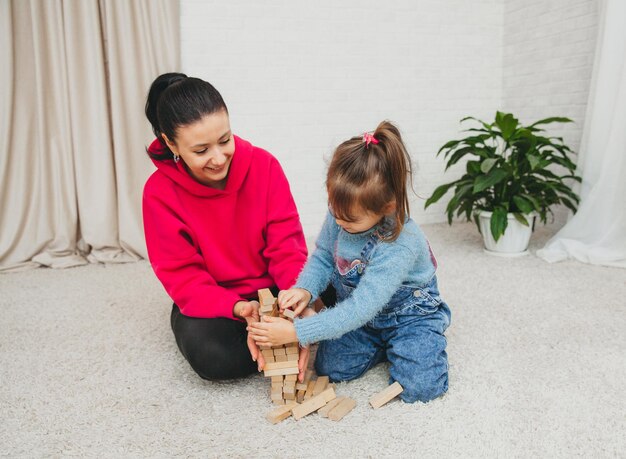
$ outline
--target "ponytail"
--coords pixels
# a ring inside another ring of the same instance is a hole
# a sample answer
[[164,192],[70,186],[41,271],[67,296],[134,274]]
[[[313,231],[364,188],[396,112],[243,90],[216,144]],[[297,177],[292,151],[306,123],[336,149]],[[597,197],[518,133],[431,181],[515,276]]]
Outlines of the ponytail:
[[390,121],[382,121],[373,133],[351,138],[338,146],[329,165],[326,183],[330,207],[337,218],[348,221],[354,221],[353,213],[356,207],[377,214],[384,214],[390,203],[395,203],[394,225],[387,240],[394,240],[399,236],[410,213],[407,189],[407,183],[411,175],[411,160],[402,140],[399,130]]
[[400,133],[396,126],[386,120],[379,124],[373,134],[374,138],[379,140],[380,152],[387,164],[387,173],[388,171],[387,184],[392,190],[396,204],[395,225],[396,230],[391,238],[395,239],[401,231],[405,221],[410,215],[410,209],[407,188],[407,181],[412,181],[412,176],[411,172],[412,168],[411,159],[404,144]]

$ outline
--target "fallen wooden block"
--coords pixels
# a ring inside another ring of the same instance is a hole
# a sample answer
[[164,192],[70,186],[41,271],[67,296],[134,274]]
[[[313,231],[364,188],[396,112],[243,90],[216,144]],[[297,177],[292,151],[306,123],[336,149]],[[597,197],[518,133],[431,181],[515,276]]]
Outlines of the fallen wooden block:
[[392,384],[380,392],[370,397],[369,402],[374,409],[378,408],[382,406],[400,394],[403,390],[402,386],[396,381]]
[[294,419],[298,420],[307,415],[319,409],[335,398],[337,398],[333,388],[329,388],[321,393],[305,401],[299,405],[293,408],[292,412]]
[[347,414],[356,406],[356,400],[346,397],[344,399],[328,412],[328,418],[334,421],[339,421]]
[[312,397],[313,395],[313,390],[315,386],[316,380],[310,380],[307,385],[307,386],[306,392],[304,398],[306,400]]
[[327,376],[320,376],[316,381],[315,385],[313,389],[313,394],[314,396],[319,394],[324,391],[327,387],[329,383],[329,377]]
[[291,402],[283,406],[278,407],[271,411],[266,415],[266,420],[267,418],[273,425],[287,418],[292,414],[292,409],[298,404],[294,402]]
[[330,401],[323,407],[318,410],[318,414],[323,417],[328,417],[328,412],[332,409],[344,399],[346,397],[338,397]]

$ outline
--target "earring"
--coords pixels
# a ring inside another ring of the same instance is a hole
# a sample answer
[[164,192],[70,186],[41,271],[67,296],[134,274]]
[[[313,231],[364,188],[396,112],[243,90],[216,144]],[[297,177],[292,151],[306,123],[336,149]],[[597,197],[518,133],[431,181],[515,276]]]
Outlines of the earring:
[[178,155],[174,155],[174,157],[173,158],[175,163],[178,163],[180,159],[180,156]]

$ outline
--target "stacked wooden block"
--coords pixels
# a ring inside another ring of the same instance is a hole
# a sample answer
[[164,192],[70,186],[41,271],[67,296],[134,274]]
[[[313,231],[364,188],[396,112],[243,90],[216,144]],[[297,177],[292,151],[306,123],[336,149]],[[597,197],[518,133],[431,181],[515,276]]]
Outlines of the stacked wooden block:
[[[321,376],[313,380],[312,370],[307,370],[302,384],[297,381],[299,352],[299,344],[295,342],[279,346],[261,346],[261,351],[265,359],[264,375],[271,378],[271,401],[280,406],[267,414],[267,419],[275,424],[291,416],[296,420],[317,411],[321,416],[336,421],[340,420],[356,406],[356,401],[348,397],[338,397],[335,392],[335,384],[330,384],[328,376]],[[287,309],[281,314],[277,304],[277,300],[269,289],[258,290],[261,316],[283,317],[293,321],[293,312]],[[395,382],[384,390],[370,398],[370,403],[373,408],[378,408],[393,399],[404,390],[399,383]]]
[[[297,342],[277,346],[261,346],[261,351],[265,360],[264,375],[271,378],[271,400],[276,404],[284,405],[288,402],[296,400],[296,388],[298,371],[299,346]],[[280,314],[276,299],[269,289],[262,289],[258,291],[260,306],[260,312],[261,316],[283,317],[292,320],[293,316],[292,311],[285,311],[286,314]]]

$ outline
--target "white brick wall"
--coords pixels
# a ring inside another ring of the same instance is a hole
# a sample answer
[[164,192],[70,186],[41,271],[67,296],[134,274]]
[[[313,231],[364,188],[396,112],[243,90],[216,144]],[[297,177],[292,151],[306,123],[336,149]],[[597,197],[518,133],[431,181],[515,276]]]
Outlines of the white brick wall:
[[[579,149],[586,108],[596,43],[599,0],[505,0],[504,16],[503,99],[503,109],[517,114],[522,122],[526,123],[552,116],[567,116],[576,123],[547,125],[551,135],[562,136],[567,144],[575,151]],[[567,209],[563,207],[555,210],[556,223],[560,225],[566,221]]]
[[[234,131],[278,157],[288,175],[307,236],[316,235],[327,207],[324,185],[326,162],[335,146],[346,138],[375,128],[378,122],[386,118],[396,122],[417,165],[416,191],[425,198],[442,179],[443,163],[433,156],[442,143],[458,134],[458,120],[468,114],[481,116],[493,113],[501,103],[503,0],[445,0],[412,0],[385,2],[371,0],[319,1],[225,1],[181,0],[181,37],[183,72],[209,80],[222,93],[229,108]],[[442,220],[441,206],[423,211],[423,200],[416,198],[413,207],[414,216],[421,223]]]
[[[590,57],[572,57],[570,51],[582,46],[566,47],[579,37],[569,24],[556,27],[551,21],[572,20],[592,36],[596,0],[577,1],[572,7],[581,14],[569,12],[566,0],[546,2],[555,9],[540,6],[545,2],[533,1],[535,9],[524,7],[528,2],[506,0],[409,0],[386,2],[371,0],[317,1],[229,1],[181,0],[181,39],[183,72],[208,80],[218,88],[229,107],[233,129],[238,134],[273,153],[281,161],[292,186],[307,237],[316,235],[326,208],[324,184],[326,165],[334,147],[346,138],[372,129],[385,117],[398,124],[416,164],[415,189],[425,199],[439,183],[453,179],[460,171],[443,174],[443,161],[433,156],[444,142],[459,135],[459,120],[466,115],[489,118],[501,107],[534,117],[542,111],[533,88],[568,81],[567,90],[545,90],[558,114],[576,117],[584,101],[589,79]],[[416,197],[412,204],[413,215],[420,224],[444,220],[444,201],[423,211],[424,199]],[[551,49],[547,52],[540,41],[524,39],[528,29],[533,29],[537,18],[544,22],[546,30],[566,32],[569,40],[550,34]],[[535,51],[550,77],[524,72],[535,63]],[[523,52],[530,62],[524,65],[516,60],[515,54]],[[524,95],[533,95],[530,105],[538,110],[527,109]],[[574,102],[568,97],[580,79]]]

